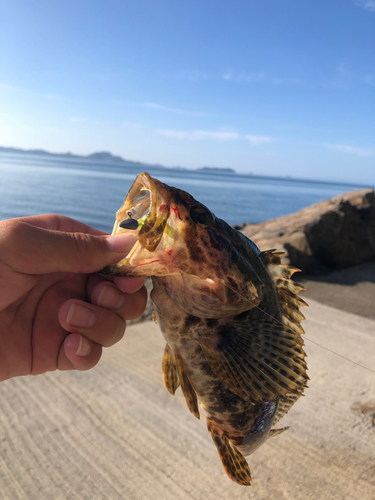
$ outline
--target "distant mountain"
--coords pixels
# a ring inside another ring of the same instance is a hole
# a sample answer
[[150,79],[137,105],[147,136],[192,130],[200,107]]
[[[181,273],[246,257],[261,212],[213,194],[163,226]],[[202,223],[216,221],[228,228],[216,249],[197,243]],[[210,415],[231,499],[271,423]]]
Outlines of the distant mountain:
[[[0,153],[25,154],[57,158],[95,161],[103,163],[114,163],[126,166],[142,166],[146,169],[148,167],[169,168],[159,164],[149,164],[137,161],[127,160],[119,156],[114,155],[109,152],[97,152],[87,155],[77,155],[69,152],[65,153],[54,153],[39,149],[28,150],[17,148],[0,146]],[[209,167],[206,166],[195,169],[186,168],[186,167],[177,166],[176,168],[181,169],[202,171],[215,173],[216,172],[232,174],[236,174],[235,170],[231,168]]]
[[196,169],[196,170],[201,171],[215,172],[226,173],[234,173],[235,175],[236,171],[235,170],[231,168],[213,167],[201,167]]
[[107,162],[107,161],[124,163],[125,161],[122,157],[113,155],[109,152],[98,152],[89,155],[85,158],[90,159],[97,161],[103,161]]
[[[43,156],[48,156],[56,158],[77,159],[82,160],[86,160],[97,161],[106,163],[111,162],[137,166],[138,165],[148,165],[141,162],[132,161],[123,159],[122,157],[113,155],[109,152],[101,152],[93,153],[89,155],[76,155],[69,152],[65,153],[53,153],[43,150],[36,149],[34,150],[26,150],[17,148],[9,147],[0,147],[0,152],[7,153],[25,154]],[[151,165],[161,168],[166,168],[161,165]]]

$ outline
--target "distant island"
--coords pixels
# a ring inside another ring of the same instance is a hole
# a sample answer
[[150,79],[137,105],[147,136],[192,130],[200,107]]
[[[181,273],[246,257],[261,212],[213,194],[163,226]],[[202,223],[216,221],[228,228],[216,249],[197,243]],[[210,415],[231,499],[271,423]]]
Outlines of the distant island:
[[[148,164],[137,161],[127,160],[119,156],[114,155],[109,152],[98,152],[87,155],[77,155],[69,152],[65,153],[54,153],[39,149],[28,150],[10,147],[0,147],[0,153],[5,153],[24,154],[42,156],[57,158],[95,161],[105,163],[111,163],[122,164],[125,166],[139,166],[163,168],[169,168],[159,164]],[[213,172],[229,173],[236,174],[235,170],[230,168],[210,167],[201,167],[194,170]],[[185,169],[185,167],[175,167],[173,168]]]
[[[58,158],[70,159],[87,160],[105,162],[129,164],[136,166],[137,165],[144,165],[144,163],[135,161],[127,160],[123,159],[122,157],[113,155],[109,152],[99,152],[93,153],[89,155],[79,155],[73,154],[69,152],[65,153],[54,153],[43,150],[36,149],[34,150],[26,150],[18,148],[8,147],[0,147],[0,152],[7,153],[25,154],[51,157]],[[151,165],[153,166],[157,166],[161,168],[165,168],[161,165]]]
[[210,167],[204,166],[206,167],[201,167],[196,169],[196,170],[201,171],[217,172],[224,173],[231,173],[236,174],[236,171],[232,168]]

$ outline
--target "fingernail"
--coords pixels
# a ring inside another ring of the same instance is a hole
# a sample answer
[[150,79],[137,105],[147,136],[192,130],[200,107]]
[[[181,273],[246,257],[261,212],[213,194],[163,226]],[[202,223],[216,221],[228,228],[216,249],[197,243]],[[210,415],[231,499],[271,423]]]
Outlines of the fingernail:
[[101,307],[115,310],[121,308],[125,303],[126,299],[125,295],[116,288],[110,285],[106,285],[101,290],[97,300],[97,305]]
[[94,325],[96,319],[97,319],[95,315],[90,309],[85,307],[78,304],[73,303],[70,308],[67,315],[66,319],[66,323],[71,326],[83,328],[89,328]]
[[85,337],[81,336],[80,335],[80,340],[78,348],[75,354],[82,357],[85,357],[89,355],[91,351],[91,346],[89,342]]
[[108,248],[112,251],[118,253],[126,253],[134,246],[138,239],[136,234],[132,233],[120,233],[122,234],[113,235],[105,238]]

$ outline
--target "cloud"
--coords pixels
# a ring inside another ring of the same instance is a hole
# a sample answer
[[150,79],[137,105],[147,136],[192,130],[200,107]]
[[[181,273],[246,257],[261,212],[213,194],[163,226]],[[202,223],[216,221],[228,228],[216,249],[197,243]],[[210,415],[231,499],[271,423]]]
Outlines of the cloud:
[[203,112],[186,110],[178,108],[173,108],[158,104],[149,102],[143,102],[145,103],[141,103],[141,106],[158,110],[163,111],[191,116],[206,116],[206,113]]
[[266,136],[246,135],[245,138],[253,145],[258,145],[272,142],[276,141],[274,140],[276,139]]
[[327,148],[331,150],[337,151],[341,151],[350,154],[354,154],[361,157],[365,157],[372,156],[372,151],[369,149],[361,148],[343,144],[333,144],[323,143],[322,145]]
[[358,0],[354,3],[357,5],[369,11],[375,11],[375,1],[363,0]]
[[240,72],[242,73],[232,72],[226,72],[221,75],[222,79],[226,80],[227,81],[233,81],[239,83],[244,83],[242,82],[249,83],[253,82],[258,83],[262,83],[267,81],[265,72],[252,73],[248,73]]
[[245,139],[249,141],[251,145],[255,146],[275,141],[276,140],[268,136],[248,135],[242,135],[236,132],[216,131],[206,131],[202,130],[188,131],[180,131],[160,129],[154,131],[159,135],[173,139],[188,140],[205,140],[228,141],[243,139]]
[[185,131],[179,131],[159,129],[156,132],[156,133],[165,137],[178,139],[199,140],[203,140],[207,139],[223,141],[234,140],[238,139],[241,137],[238,133],[232,132],[213,132],[200,130],[192,131],[193,132]]

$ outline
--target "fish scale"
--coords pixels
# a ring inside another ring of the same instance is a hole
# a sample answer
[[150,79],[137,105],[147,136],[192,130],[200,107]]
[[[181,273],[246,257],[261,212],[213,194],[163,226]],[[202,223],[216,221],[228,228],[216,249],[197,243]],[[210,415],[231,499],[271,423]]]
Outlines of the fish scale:
[[[166,342],[162,363],[164,386],[173,395],[180,385],[189,409],[199,419],[199,405],[206,414],[208,430],[216,446],[225,471],[232,480],[243,485],[251,485],[250,469],[244,457],[254,452],[265,440],[286,430],[272,428],[289,410],[304,392],[308,379],[300,322],[305,318],[298,309],[306,303],[296,295],[304,288],[290,279],[296,269],[281,264],[282,253],[271,250],[261,252],[253,242],[218,218],[189,194],[152,178],[146,172],[137,176],[116,216],[113,234],[133,231],[139,238],[126,257],[116,264],[106,268],[102,272],[119,276],[152,277],[153,287],[151,298],[155,307],[155,317]],[[140,215],[133,223],[134,214]]]

